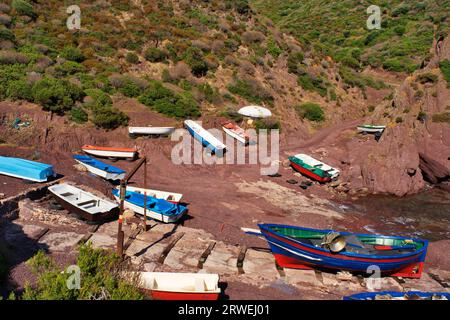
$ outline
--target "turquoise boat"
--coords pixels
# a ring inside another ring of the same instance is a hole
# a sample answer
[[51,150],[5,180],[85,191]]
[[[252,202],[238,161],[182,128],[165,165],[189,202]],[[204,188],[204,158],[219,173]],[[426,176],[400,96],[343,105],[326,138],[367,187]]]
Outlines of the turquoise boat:
[[0,156],[0,174],[13,177],[36,182],[47,182],[49,177],[56,176],[52,165],[42,163],[19,158],[8,157]]

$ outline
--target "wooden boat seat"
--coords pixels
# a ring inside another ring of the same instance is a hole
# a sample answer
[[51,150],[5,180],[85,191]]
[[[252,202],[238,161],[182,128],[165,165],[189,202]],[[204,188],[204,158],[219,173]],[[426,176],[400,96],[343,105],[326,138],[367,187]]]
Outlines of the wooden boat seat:
[[66,193],[62,193],[61,196],[64,197],[69,197],[75,195],[73,193],[69,192],[64,192]]
[[95,205],[97,204],[97,200],[96,200],[92,199],[94,200],[90,200],[82,202],[77,204],[77,206],[83,206],[91,204],[91,205]]

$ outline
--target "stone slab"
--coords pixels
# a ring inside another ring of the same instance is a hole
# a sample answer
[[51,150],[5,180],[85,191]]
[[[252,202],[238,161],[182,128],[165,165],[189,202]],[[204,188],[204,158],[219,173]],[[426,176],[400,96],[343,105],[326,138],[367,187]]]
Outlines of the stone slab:
[[46,234],[40,239],[39,243],[47,246],[50,251],[64,251],[68,250],[73,249],[84,236],[85,235],[72,232],[52,232]]
[[99,248],[112,249],[116,247],[117,242],[117,238],[109,235],[108,234],[100,233],[96,233],[92,234],[88,241],[91,242],[93,247],[95,248]]

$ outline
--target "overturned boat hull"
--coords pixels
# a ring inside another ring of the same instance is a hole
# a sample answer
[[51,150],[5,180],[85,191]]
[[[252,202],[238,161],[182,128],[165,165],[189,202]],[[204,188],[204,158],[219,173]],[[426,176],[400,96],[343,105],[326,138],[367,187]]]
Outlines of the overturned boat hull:
[[46,182],[49,178],[57,176],[52,165],[42,163],[28,160],[20,158],[6,157],[0,156],[0,174],[29,181],[38,182]]
[[104,147],[100,147],[94,146],[86,145],[81,148],[85,153],[98,157],[109,158],[118,158],[131,159],[135,159],[137,154],[136,149],[130,148],[122,148]]
[[83,156],[75,155],[73,157],[75,161],[82,165],[90,172],[107,180],[112,180],[112,181],[124,179],[126,172],[123,170],[94,159],[87,156]]

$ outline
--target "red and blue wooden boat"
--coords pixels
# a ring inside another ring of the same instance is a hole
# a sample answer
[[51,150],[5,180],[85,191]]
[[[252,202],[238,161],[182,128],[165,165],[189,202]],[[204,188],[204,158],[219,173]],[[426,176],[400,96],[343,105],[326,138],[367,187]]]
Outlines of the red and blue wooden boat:
[[378,266],[382,275],[416,278],[420,278],[422,273],[427,250],[428,241],[419,239],[394,236],[386,236],[366,234],[356,234],[348,232],[339,232],[340,237],[344,237],[346,245],[343,250],[336,253],[331,251],[324,243],[324,238],[335,230],[319,230],[287,225],[269,224],[259,224],[260,231],[251,229],[243,229],[249,234],[265,237],[268,242],[278,264],[282,267],[300,269],[323,269],[346,270],[358,273],[367,273],[369,267]]

